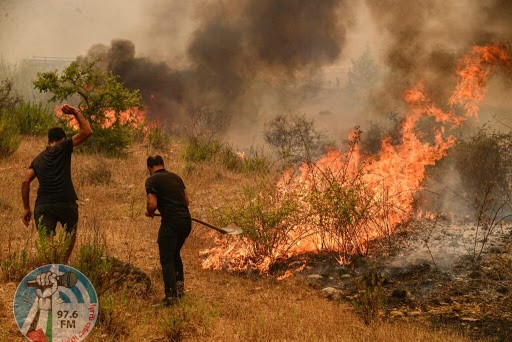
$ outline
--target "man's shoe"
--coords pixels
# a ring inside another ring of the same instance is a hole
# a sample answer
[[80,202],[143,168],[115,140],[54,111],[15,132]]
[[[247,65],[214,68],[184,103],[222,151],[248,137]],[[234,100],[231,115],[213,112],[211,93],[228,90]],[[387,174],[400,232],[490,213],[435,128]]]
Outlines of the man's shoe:
[[163,300],[158,303],[153,305],[153,307],[168,307],[173,306],[178,304],[179,300],[178,298],[174,297],[165,297]]

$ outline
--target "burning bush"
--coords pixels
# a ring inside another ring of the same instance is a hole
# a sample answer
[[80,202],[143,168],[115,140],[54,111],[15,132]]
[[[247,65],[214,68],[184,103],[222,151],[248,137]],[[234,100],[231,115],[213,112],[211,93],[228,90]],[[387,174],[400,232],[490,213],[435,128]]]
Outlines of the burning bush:
[[[242,239],[233,242],[225,241],[220,247],[211,250],[203,266],[216,268],[225,266],[222,260],[239,260],[239,266],[228,263],[228,267],[247,268],[253,261],[261,272],[266,272],[273,261],[293,255],[321,250],[335,251],[339,254],[340,262],[350,262],[351,255],[366,253],[370,242],[376,238],[393,234],[399,226],[407,222],[414,213],[415,194],[422,186],[427,166],[433,165],[445,156],[457,139],[446,131],[460,126],[468,117],[477,116],[480,102],[484,99],[486,82],[495,64],[510,65],[510,59],[507,51],[502,45],[475,46],[462,61],[458,70],[460,80],[450,99],[451,111],[445,112],[432,103],[421,82],[403,95],[409,107],[401,121],[399,143],[394,144],[390,136],[382,139],[379,154],[366,157],[360,154],[359,147],[361,132],[356,129],[352,134],[347,152],[331,151],[313,163],[308,161],[302,164],[299,169],[286,172],[279,182],[268,203],[269,216],[252,214],[268,213],[262,209],[255,211],[250,206],[264,204],[260,199],[267,195],[258,194],[241,213],[240,217],[248,217],[248,221],[233,220],[247,231]],[[417,133],[417,127],[425,118],[433,120],[432,142],[421,140]],[[284,215],[273,215],[271,208],[278,208],[278,214],[285,207]],[[258,254],[256,261],[254,251],[265,254]]]
[[325,159],[316,163],[304,163],[298,170],[290,170],[281,178],[276,187],[265,186],[246,192],[240,202],[245,204],[233,207],[226,211],[221,219],[222,223],[232,222],[244,230],[243,238],[231,247],[232,241],[221,241],[219,246],[208,251],[211,256],[205,262],[204,266],[236,270],[255,269],[262,273],[268,272],[275,263],[301,254],[325,251],[336,253],[341,263],[349,262],[354,255],[363,255],[367,253],[370,241],[377,236],[386,236],[391,233],[396,224],[393,220],[402,222],[407,219],[407,215],[401,215],[402,207],[390,197],[383,196],[382,189],[375,184],[366,182],[368,177],[363,168],[358,168],[358,144],[361,132],[357,130],[352,134],[348,150],[344,155],[335,150]]
[[204,267],[225,268],[235,271],[253,269],[266,274],[276,261],[289,257],[296,242],[302,239],[306,233],[296,230],[305,219],[298,210],[296,201],[289,197],[276,191],[274,187],[267,185],[261,184],[251,188],[247,188],[238,205],[230,207],[223,212],[217,219],[222,224],[233,223],[243,229],[243,236],[235,248],[226,248],[233,242],[228,240],[218,240],[219,246],[208,252],[216,254],[204,262]]
[[[133,139],[133,129],[142,127],[144,120],[143,114],[140,110],[140,92],[127,90],[110,72],[103,72],[96,68],[94,62],[73,62],[58,76],[57,71],[38,73],[38,78],[34,83],[35,87],[42,92],[49,92],[53,94],[48,102],[61,102],[70,98],[77,99],[83,114],[90,122],[95,134],[94,139],[90,139],[83,145],[83,149],[94,152],[99,152],[113,156],[123,155]],[[76,124],[70,121],[71,128]]]

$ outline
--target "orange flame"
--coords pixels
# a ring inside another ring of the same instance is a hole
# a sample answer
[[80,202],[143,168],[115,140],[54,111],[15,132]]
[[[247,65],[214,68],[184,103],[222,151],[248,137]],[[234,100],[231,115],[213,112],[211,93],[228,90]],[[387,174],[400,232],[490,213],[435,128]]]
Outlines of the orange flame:
[[[265,274],[274,260],[285,259],[295,255],[322,250],[334,250],[340,253],[340,262],[345,262],[347,255],[364,252],[368,242],[386,234],[392,234],[400,224],[405,223],[412,218],[414,195],[422,186],[427,165],[432,165],[445,156],[448,150],[455,142],[455,138],[445,132],[460,125],[469,117],[478,117],[479,105],[485,99],[487,82],[495,64],[510,67],[511,61],[506,48],[500,45],[473,46],[467,55],[460,61],[457,72],[459,81],[449,100],[450,111],[446,112],[435,106],[427,95],[422,82],[403,94],[409,109],[403,116],[401,131],[401,144],[393,145],[388,137],[383,139],[381,150],[377,156],[362,158],[356,142],[349,152],[330,151],[313,164],[303,163],[297,173],[289,169],[277,184],[277,193],[284,198],[292,193],[300,211],[311,214],[306,221],[289,232],[289,238],[285,243],[299,239],[289,248],[276,247],[267,257],[252,261],[251,242],[246,238],[235,240],[218,240],[217,246],[204,252],[208,255],[202,267],[215,269],[226,268],[236,270],[255,268]],[[365,199],[355,207],[370,218],[354,228],[350,236],[339,234],[340,224],[336,219],[320,220],[307,200],[308,195],[316,191],[327,191],[330,180],[326,175],[335,177],[343,186],[359,188]],[[434,133],[435,138],[433,144],[421,141],[416,133],[418,121],[428,116],[441,125]],[[359,134],[355,130],[352,135]]]
[[[120,112],[117,116],[115,110],[108,110],[103,113],[105,118],[100,126],[103,128],[111,128],[114,124],[118,123],[122,126],[128,126],[134,128],[143,128],[145,123],[145,119],[146,115],[143,111],[137,108],[131,108],[127,110],[122,112]],[[68,122],[69,125],[74,129],[79,129],[78,123],[73,116],[67,115],[62,112],[62,106],[58,106],[55,108],[55,112],[58,118],[61,118]],[[93,115],[91,119],[94,123],[97,118]]]

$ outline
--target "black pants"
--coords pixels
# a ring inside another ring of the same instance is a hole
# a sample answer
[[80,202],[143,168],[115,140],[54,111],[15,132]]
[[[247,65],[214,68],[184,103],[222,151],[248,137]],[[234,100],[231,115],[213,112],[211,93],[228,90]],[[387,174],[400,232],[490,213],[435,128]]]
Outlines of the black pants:
[[162,223],[159,232],[158,242],[160,258],[162,268],[165,296],[168,297],[177,297],[176,281],[184,282],[184,276],[183,265],[180,253],[182,247],[191,230],[191,222],[190,218],[181,218],[179,219],[175,219],[170,223]]
[[64,228],[66,232],[71,233],[75,231],[78,223],[78,205],[74,202],[67,202],[63,203],[46,203],[35,205],[34,215],[35,223],[38,229],[38,230],[45,229],[48,235],[53,236],[56,234],[56,226],[59,221]]

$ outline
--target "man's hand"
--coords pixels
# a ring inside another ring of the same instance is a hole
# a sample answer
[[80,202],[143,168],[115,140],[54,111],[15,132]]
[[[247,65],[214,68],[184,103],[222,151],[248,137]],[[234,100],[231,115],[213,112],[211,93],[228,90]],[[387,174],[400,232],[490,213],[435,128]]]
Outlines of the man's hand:
[[62,108],[62,112],[65,114],[71,115],[75,115],[79,112],[78,109],[72,106],[65,104]]
[[155,213],[157,209],[157,198],[156,194],[150,193],[148,193],[147,196],[147,200],[146,211],[145,216],[153,218],[155,215]]
[[75,134],[72,138],[73,146],[75,147],[79,145],[89,138],[93,133],[89,122],[85,118],[82,113],[78,108],[66,104],[61,107],[62,113],[69,115],[73,115],[78,123],[79,127],[79,133]]
[[24,213],[22,217],[23,223],[27,226],[28,226],[30,222],[32,217],[32,213],[30,208],[24,210]]

